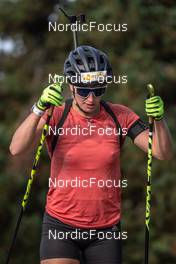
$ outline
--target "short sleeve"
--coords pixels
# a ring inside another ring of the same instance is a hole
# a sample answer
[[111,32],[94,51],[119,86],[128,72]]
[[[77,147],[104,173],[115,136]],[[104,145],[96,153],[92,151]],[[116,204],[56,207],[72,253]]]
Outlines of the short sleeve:
[[123,134],[123,138],[126,136],[130,137],[134,142],[135,137],[145,130],[148,129],[148,126],[141,120],[139,115],[138,115],[133,111],[129,108],[123,105],[111,105],[113,106],[112,108],[115,113],[118,120],[121,126],[122,130],[122,132],[126,132]]

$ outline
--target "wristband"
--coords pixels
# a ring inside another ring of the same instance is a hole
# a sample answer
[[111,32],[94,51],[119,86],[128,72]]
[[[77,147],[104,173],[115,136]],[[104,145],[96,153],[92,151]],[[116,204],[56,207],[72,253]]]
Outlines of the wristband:
[[32,112],[38,116],[42,116],[43,115],[45,111],[41,110],[37,107],[36,103],[32,106],[31,111]]

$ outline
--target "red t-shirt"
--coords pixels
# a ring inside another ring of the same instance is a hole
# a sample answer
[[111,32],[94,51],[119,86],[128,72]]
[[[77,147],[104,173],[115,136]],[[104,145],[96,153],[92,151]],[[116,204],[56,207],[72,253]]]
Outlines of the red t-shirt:
[[[51,165],[49,185],[49,190],[47,195],[46,210],[50,215],[69,225],[80,228],[101,228],[111,226],[119,222],[121,215],[121,192],[119,187],[119,182],[121,177],[120,166],[120,157],[119,136],[116,135],[117,133],[115,124],[111,117],[101,105],[100,112],[92,118],[85,118],[78,112],[72,108],[69,113],[61,130],[59,131],[60,135],[51,161]],[[116,115],[123,131],[123,140],[125,140],[125,135],[127,131],[135,121],[140,117],[128,108],[122,105],[108,103]],[[50,124],[50,135],[47,136],[47,143],[49,154],[51,154],[50,144],[55,132],[55,127],[62,115],[64,107],[55,107],[55,109]],[[46,114],[42,117],[46,120]],[[77,133],[74,128],[77,127]],[[92,132],[89,131],[90,127]]]

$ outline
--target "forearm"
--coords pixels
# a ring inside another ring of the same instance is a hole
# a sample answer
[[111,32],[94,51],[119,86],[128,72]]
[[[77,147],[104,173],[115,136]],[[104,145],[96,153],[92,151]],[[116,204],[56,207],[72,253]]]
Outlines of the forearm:
[[33,144],[36,134],[36,132],[37,126],[41,118],[41,117],[33,113],[31,113],[22,123],[17,129],[14,134],[9,148],[12,155],[15,155],[20,154],[28,149]]
[[62,91],[62,83],[58,83],[56,84],[52,84],[45,88],[42,93],[38,101],[33,107],[32,109],[33,113],[30,114],[23,122],[16,131],[13,136],[10,146],[10,151],[13,155],[17,155],[22,153],[30,148],[38,141],[45,123],[45,120],[40,117],[44,114],[44,113],[51,105],[56,106],[62,105],[63,100]]
[[167,160],[171,159],[173,154],[172,145],[172,140],[171,135],[169,131],[168,127],[164,119],[160,120],[162,121],[154,121],[154,127],[153,146],[153,151],[157,156],[159,159],[163,160]]

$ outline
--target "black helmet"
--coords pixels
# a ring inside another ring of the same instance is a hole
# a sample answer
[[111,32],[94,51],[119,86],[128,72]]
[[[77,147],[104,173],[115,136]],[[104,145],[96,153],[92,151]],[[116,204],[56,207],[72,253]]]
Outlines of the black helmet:
[[90,86],[95,87],[93,86],[98,86],[107,85],[107,81],[111,80],[112,78],[112,69],[107,57],[107,55],[103,52],[93,47],[89,46],[80,46],[75,49],[76,50],[71,51],[69,55],[64,64],[64,73],[69,83],[79,87],[81,86],[85,87]]

